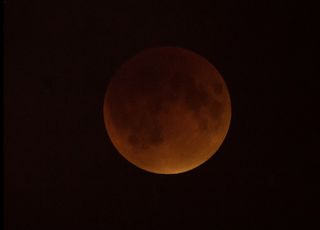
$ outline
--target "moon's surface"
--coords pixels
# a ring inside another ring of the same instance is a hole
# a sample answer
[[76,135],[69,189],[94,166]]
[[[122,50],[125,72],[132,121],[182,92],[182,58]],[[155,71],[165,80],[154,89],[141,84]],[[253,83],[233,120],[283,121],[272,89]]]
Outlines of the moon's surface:
[[162,174],[174,174],[184,172],[195,168],[205,162],[218,150],[225,138],[231,121],[231,103],[229,94],[226,84],[216,68],[205,59],[194,52],[185,49],[172,47],[146,49],[138,54],[121,66],[109,83],[105,96],[103,109],[105,126],[112,142],[121,155],[133,164],[140,168],[150,172]]

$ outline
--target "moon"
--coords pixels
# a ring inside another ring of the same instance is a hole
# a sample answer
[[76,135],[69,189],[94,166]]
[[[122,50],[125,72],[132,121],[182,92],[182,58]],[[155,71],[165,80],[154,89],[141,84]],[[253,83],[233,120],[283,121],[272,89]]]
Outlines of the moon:
[[223,142],[227,134],[231,119],[231,104],[229,92],[224,80],[215,67],[204,58],[192,51],[176,47],[159,47],[147,49],[137,54],[122,65],[109,82],[104,99],[103,111],[105,127],[112,143],[121,155],[130,162],[141,169],[158,174],[175,174],[185,172],[195,168],[204,163],[215,154]]

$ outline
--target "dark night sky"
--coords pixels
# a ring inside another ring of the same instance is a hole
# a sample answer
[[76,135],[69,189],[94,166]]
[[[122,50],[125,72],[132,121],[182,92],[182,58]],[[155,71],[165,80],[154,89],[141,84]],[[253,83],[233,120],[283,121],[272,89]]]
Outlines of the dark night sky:
[[[183,229],[189,227],[197,229],[287,229],[291,226],[308,223],[315,193],[312,187],[316,183],[312,176],[315,169],[308,163],[316,154],[312,144],[316,141],[315,131],[311,129],[315,115],[307,109],[316,106],[315,62],[313,63],[315,40],[313,36],[315,15],[310,6],[298,4],[294,1],[234,1],[230,0],[186,3],[141,1],[72,1],[8,0],[5,6],[5,77],[4,81],[5,135],[4,141],[5,157],[5,230],[76,229]],[[148,173],[137,168],[126,161],[119,155],[111,143],[104,128],[102,109],[105,90],[114,71],[126,60],[144,48],[169,45],[187,48],[203,56],[216,66],[224,78],[230,90],[233,112],[232,122],[227,138],[217,154],[199,168],[182,174],[169,176]]]

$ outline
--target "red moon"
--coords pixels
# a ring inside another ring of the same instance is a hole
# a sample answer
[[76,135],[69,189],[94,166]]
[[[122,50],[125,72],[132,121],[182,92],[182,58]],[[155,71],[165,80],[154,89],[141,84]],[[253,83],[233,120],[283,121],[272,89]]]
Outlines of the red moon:
[[231,119],[231,102],[227,87],[222,77],[214,66],[201,56],[191,51],[185,49],[172,47],[159,47],[145,50],[135,56],[122,65],[110,81],[106,91],[103,108],[105,127],[110,138],[115,147],[123,157],[136,166],[147,171],[160,174],[175,174],[185,172],[195,168],[207,161],[211,156],[215,154],[223,142],[228,131]]

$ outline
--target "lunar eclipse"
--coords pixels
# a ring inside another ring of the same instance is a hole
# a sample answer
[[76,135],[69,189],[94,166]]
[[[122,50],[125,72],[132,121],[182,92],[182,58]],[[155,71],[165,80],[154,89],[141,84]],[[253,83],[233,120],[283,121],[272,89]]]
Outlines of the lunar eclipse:
[[175,174],[185,172],[195,168],[202,164],[215,154],[223,142],[228,131],[231,119],[231,103],[229,94],[226,84],[217,69],[204,58],[193,52],[182,48],[170,47],[153,48],[142,51],[122,65],[108,84],[104,100],[103,111],[105,126],[108,134],[115,147],[123,157],[136,166],[147,171],[160,174]]

